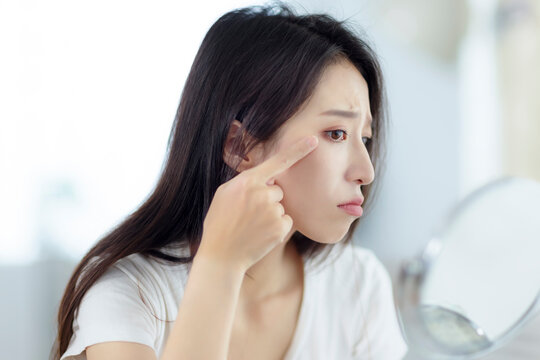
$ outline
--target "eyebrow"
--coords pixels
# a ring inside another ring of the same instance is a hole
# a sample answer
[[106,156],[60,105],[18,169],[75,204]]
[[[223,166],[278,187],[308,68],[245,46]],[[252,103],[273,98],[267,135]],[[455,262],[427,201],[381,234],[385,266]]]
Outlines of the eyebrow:
[[[319,115],[331,115],[343,117],[350,119],[359,118],[360,114],[357,112],[348,111],[342,110],[332,109],[324,112]],[[368,115],[369,126],[371,127],[372,123],[372,117]]]

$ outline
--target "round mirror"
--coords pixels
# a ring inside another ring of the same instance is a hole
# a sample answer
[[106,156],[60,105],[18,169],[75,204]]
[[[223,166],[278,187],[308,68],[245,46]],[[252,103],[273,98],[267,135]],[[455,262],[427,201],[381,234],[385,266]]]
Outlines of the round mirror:
[[529,178],[505,177],[489,183],[471,193],[457,205],[441,225],[421,255],[403,264],[396,291],[399,319],[402,332],[411,350],[430,359],[474,359],[492,351],[508,340],[533,316],[540,310],[540,183]]

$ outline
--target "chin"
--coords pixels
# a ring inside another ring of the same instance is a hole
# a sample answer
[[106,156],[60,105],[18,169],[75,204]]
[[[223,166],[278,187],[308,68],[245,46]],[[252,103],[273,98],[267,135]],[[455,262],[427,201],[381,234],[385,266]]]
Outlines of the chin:
[[314,241],[318,243],[325,244],[334,244],[338,243],[344,239],[347,234],[349,227],[345,229],[337,229],[333,233],[329,233],[327,228],[323,233],[323,231],[319,232],[315,231],[303,231],[300,229],[296,229],[305,236]]

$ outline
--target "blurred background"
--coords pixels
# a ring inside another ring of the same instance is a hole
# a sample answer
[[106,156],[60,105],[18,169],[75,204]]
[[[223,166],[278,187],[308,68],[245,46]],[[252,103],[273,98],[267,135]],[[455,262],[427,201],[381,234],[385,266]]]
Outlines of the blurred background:
[[[223,0],[191,2],[165,1],[74,1],[0,0],[0,335],[0,359],[46,359],[55,335],[57,306],[73,267],[96,241],[142,202],[156,183],[164,159],[166,144],[185,79],[205,32],[220,15],[234,8],[265,2]],[[355,244],[375,250],[395,281],[401,261],[417,254],[430,238],[436,226],[462,197],[488,181],[508,174],[540,179],[540,0],[309,0],[288,2],[299,12],[326,12],[357,27],[373,45],[380,58],[386,80],[390,111],[388,163],[377,205],[355,235]],[[540,327],[538,315],[515,339],[485,359],[540,359]]]

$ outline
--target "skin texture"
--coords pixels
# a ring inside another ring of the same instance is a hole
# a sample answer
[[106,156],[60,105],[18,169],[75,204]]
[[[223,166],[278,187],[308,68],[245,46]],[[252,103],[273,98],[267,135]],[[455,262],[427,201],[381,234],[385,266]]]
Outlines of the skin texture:
[[[367,84],[361,74],[349,61],[343,60],[327,68],[309,101],[279,129],[276,143],[271,147],[264,145],[255,147],[240,164],[238,171],[242,171],[257,165],[283,148],[302,135],[316,135],[320,140],[317,148],[286,171],[275,177],[275,183],[282,188],[284,195],[281,201],[286,213],[293,219],[293,226],[283,243],[277,246],[248,270],[248,275],[242,285],[239,304],[256,303],[275,295],[298,284],[298,276],[291,276],[291,271],[298,271],[298,266],[289,264],[301,261],[299,256],[288,241],[296,229],[316,242],[331,244],[339,242],[346,234],[354,218],[336,206],[355,197],[362,196],[361,185],[367,185],[374,180],[374,169],[365,146],[366,137],[371,137],[371,115]],[[349,118],[333,115],[320,115],[330,109],[334,109],[357,112],[359,117]],[[229,135],[235,134],[240,123],[234,119]],[[226,151],[224,159],[228,160]]]

